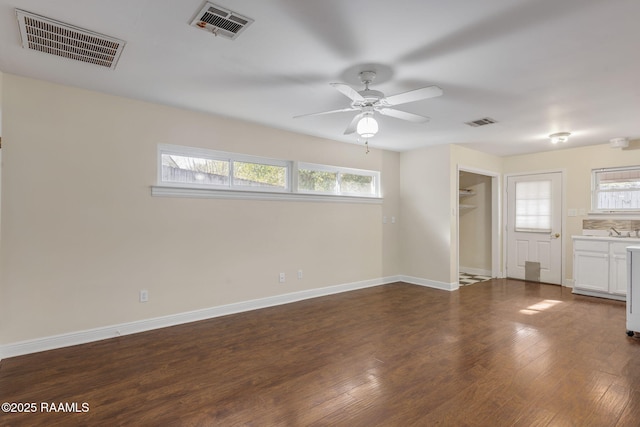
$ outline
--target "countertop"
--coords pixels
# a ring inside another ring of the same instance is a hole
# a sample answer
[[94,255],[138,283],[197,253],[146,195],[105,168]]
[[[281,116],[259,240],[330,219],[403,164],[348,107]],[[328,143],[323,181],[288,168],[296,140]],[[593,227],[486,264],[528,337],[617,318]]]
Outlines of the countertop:
[[579,235],[575,235],[571,237],[574,239],[592,240],[603,241],[624,242],[628,242],[631,244],[640,244],[640,237],[625,237],[601,236]]

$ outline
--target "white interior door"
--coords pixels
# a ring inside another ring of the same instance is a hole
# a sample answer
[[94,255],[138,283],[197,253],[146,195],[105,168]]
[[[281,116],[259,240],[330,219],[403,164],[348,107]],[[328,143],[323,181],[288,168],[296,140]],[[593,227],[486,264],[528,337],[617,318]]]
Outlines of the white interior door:
[[[541,282],[556,284],[562,284],[562,244],[562,172],[553,172],[529,175],[513,176],[507,177],[507,277],[525,279],[525,267],[527,261],[539,263],[540,268],[539,277]],[[530,263],[530,267],[537,266]]]

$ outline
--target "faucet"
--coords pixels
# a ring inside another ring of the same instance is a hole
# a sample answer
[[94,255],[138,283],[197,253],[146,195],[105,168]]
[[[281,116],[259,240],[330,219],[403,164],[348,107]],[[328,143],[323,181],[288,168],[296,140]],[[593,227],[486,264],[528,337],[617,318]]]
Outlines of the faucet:
[[612,235],[611,231],[615,232],[617,236],[621,236],[621,232],[620,232],[613,227],[611,227],[610,230],[611,230],[609,234],[610,236]]

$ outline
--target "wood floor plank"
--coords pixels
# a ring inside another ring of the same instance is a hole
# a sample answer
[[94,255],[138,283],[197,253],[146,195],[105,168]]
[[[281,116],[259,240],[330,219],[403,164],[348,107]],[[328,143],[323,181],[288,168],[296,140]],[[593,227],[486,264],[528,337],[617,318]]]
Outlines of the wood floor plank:
[[574,295],[565,287],[501,279],[479,283],[451,292],[398,283],[324,297],[77,346],[2,360],[0,364],[0,402],[88,402],[89,412],[75,412],[0,413],[0,425],[30,426],[73,425],[364,426],[454,425],[459,426],[520,426],[573,425],[623,426],[638,425],[640,405],[640,339],[625,336],[625,304],[620,302]]

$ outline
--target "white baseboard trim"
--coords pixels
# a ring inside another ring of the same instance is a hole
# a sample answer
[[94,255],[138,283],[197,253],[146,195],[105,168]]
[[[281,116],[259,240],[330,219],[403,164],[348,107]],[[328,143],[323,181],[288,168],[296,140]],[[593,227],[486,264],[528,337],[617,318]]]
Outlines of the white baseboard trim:
[[459,269],[460,272],[463,272],[474,275],[491,276],[492,274],[491,270],[488,270],[476,268],[466,267],[460,266]]
[[436,281],[420,278],[410,276],[400,275],[400,280],[407,283],[448,291],[454,291],[459,289],[459,285],[458,282],[449,283]]
[[13,343],[0,346],[0,359],[82,344],[177,325],[263,308],[275,306],[318,297],[381,285],[401,281],[401,276],[386,277],[302,291],[208,308],[108,326],[40,338]]

